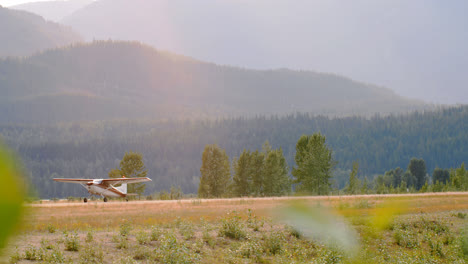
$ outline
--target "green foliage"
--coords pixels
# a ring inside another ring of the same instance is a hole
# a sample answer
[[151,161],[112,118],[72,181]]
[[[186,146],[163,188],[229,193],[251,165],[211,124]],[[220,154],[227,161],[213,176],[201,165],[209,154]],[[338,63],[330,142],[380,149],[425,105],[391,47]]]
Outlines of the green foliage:
[[445,184],[449,183],[450,179],[450,173],[448,169],[435,168],[432,175],[433,182],[437,182],[437,181],[443,184]]
[[85,242],[89,243],[92,242],[93,242],[94,238],[94,231],[92,230],[88,230],[87,234],[86,235]]
[[213,144],[215,145],[206,145],[202,155],[202,165],[200,169],[201,176],[200,181],[198,192],[198,196],[203,198],[208,197],[220,197],[226,194],[226,191],[229,184],[230,178],[230,166],[229,159],[225,151],[218,146],[219,145]]
[[[321,131],[326,137],[327,144],[333,149],[334,159],[339,161],[337,168],[345,172],[342,182],[333,177],[337,189],[343,189],[347,182],[353,161],[359,160],[359,178],[368,177],[368,191],[374,190],[373,175],[381,174],[399,167],[405,171],[412,156],[423,156],[429,173],[437,166],[441,168],[460,168],[468,155],[468,135],[465,128],[468,106],[459,107],[398,116],[374,117],[370,119],[356,117],[338,118],[331,118],[300,114],[291,115],[282,117],[234,118],[216,121],[112,121],[65,123],[53,125],[0,125],[0,134],[12,149],[16,149],[30,172],[31,183],[35,186],[41,198],[62,197],[82,197],[87,195],[84,189],[77,186],[52,182],[50,172],[55,172],[60,176],[75,178],[108,174],[108,168],[114,168],[122,158],[121,153],[131,149],[140,152],[144,155],[149,175],[155,175],[152,182],[146,184],[148,193],[155,193],[164,190],[169,190],[171,186],[180,186],[183,193],[196,193],[199,185],[200,151],[205,145],[214,141],[222,143],[230,157],[240,156],[244,148],[259,149],[267,138],[273,145],[283,149],[287,164],[294,166],[295,145],[304,131]],[[461,190],[465,187],[453,169],[450,173],[450,182],[444,189]],[[251,166],[261,173],[264,159],[261,152],[252,151],[252,156],[258,157],[257,166]],[[403,180],[410,191],[414,185],[414,177],[408,172],[404,172]],[[259,173],[252,173],[254,185],[262,189],[263,175]]]
[[328,194],[330,189],[330,180],[332,176],[331,173],[335,163],[332,157],[332,150],[325,144],[326,139],[325,136],[320,133],[316,133],[309,136],[303,135],[298,141],[296,145],[296,153],[295,157],[296,167],[293,168],[292,173],[295,178],[296,187],[299,192],[305,192],[313,194],[324,195]]
[[415,185],[416,190],[419,190],[423,186],[426,181],[426,165],[424,160],[422,159],[412,158],[408,166],[408,171],[414,176],[416,180]]
[[121,237],[127,237],[129,236],[132,229],[132,228],[131,224],[127,221],[124,221],[120,226],[119,233]]
[[32,261],[41,260],[41,254],[40,249],[38,249],[32,246],[29,246],[29,247],[25,249],[24,255],[24,259]]
[[52,224],[49,223],[47,227],[48,232],[52,234],[56,232],[56,227]]
[[148,244],[150,240],[150,235],[149,237],[148,233],[143,230],[140,230],[140,231],[136,233],[135,237],[138,243],[138,244],[143,245]]
[[264,245],[263,243],[264,251],[268,254],[275,255],[279,253],[280,253],[284,246],[283,243],[285,243],[285,240],[283,234],[279,232],[273,232],[264,238]]
[[231,188],[234,196],[240,197],[245,196],[280,196],[290,193],[291,189],[291,182],[288,173],[288,167],[282,149],[273,150],[267,140],[262,147],[262,152],[257,151],[251,152],[244,149],[239,158],[234,160],[233,165],[234,174]]
[[172,264],[179,264],[191,263],[195,262],[198,258],[197,254],[192,254],[187,247],[183,244],[178,242],[174,234],[170,233],[162,236],[160,246],[156,249],[155,254],[155,260],[158,262]]
[[[148,171],[144,165],[143,154],[136,152],[129,151],[131,152],[126,152],[124,156],[119,165],[120,169],[118,170],[123,174],[121,175],[129,178],[146,177]],[[146,186],[144,183],[135,183],[128,186],[128,193],[136,193],[141,196],[145,190]]]
[[79,238],[77,232],[71,232],[73,233],[65,232],[64,233],[64,238],[65,250],[68,251],[79,251],[80,247]]
[[[0,175],[2,183],[0,186],[0,210],[2,213],[2,217],[0,217],[0,249],[4,248],[6,241],[10,235],[12,235],[21,222],[21,216],[23,212],[23,201],[24,203],[25,190],[23,189],[26,184],[23,174],[21,163],[15,159],[13,152],[6,148],[3,144],[2,138],[0,136]],[[2,12],[1,8],[0,6],[0,12]]]
[[177,187],[171,186],[170,191],[170,199],[173,200],[177,200],[182,198],[183,194],[182,190],[181,190],[180,186]]
[[142,246],[138,247],[137,247],[133,255],[133,259],[138,260],[146,260],[150,258],[152,254],[151,250],[146,247],[140,247]]
[[84,263],[82,264],[90,263],[94,263],[98,264],[100,263],[104,263],[104,253],[101,246],[97,244],[93,243],[89,243],[82,248],[84,249],[80,251],[79,258],[79,263]]
[[354,162],[353,164],[353,168],[350,174],[349,180],[349,184],[347,190],[346,188],[346,193],[349,194],[358,194],[360,191],[359,184],[360,186],[359,178],[358,180],[357,174],[359,166],[357,162]]
[[221,236],[239,240],[239,239],[243,239],[245,238],[247,234],[245,230],[244,223],[243,223],[241,218],[238,214],[237,212],[233,211],[225,218],[221,219],[221,227],[219,231],[219,236]]
[[[254,187],[252,183],[252,176],[251,172],[253,168],[251,168],[252,161],[251,158],[251,152],[244,149],[239,158],[233,161],[233,169],[234,173],[233,178],[233,195],[236,197],[241,197],[250,195],[252,191],[251,188]],[[261,185],[257,186],[261,188]]]
[[152,226],[151,229],[150,236],[150,240],[153,241],[157,241],[162,234],[163,233],[161,229],[160,228],[156,226]]

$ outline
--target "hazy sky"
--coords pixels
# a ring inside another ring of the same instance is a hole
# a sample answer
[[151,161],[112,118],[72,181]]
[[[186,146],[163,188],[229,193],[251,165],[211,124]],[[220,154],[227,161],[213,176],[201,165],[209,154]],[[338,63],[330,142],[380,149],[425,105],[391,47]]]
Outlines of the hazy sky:
[[7,7],[9,6],[21,4],[31,2],[47,1],[51,1],[49,0],[33,0],[35,1],[27,0],[0,0],[0,5]]

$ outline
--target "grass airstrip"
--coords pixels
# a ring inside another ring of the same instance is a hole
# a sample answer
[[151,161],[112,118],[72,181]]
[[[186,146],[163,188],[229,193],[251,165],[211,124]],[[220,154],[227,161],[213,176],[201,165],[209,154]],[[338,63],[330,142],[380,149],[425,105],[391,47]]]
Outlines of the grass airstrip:
[[106,203],[99,201],[90,202],[44,201],[26,205],[24,221],[21,229],[2,252],[1,261],[14,263],[239,263],[466,263],[468,254],[468,238],[465,233],[465,227],[468,222],[468,193],[429,193],[425,194],[300,197],[211,199],[192,199],[173,201],[133,201],[127,202],[113,201]]

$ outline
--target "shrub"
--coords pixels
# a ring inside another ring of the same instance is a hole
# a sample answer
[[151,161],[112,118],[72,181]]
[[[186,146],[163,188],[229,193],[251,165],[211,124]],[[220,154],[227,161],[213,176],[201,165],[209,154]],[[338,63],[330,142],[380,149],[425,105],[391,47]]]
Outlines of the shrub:
[[16,263],[20,262],[23,258],[21,256],[18,250],[17,248],[14,254],[10,256],[9,261],[9,263],[13,264]]
[[117,244],[116,248],[119,249],[127,249],[129,245],[127,238],[128,237],[122,236],[118,236],[117,239]]
[[236,251],[239,255],[245,258],[257,258],[262,255],[263,250],[262,246],[259,242],[254,240],[255,241],[249,241],[242,244],[239,247]]
[[79,258],[80,263],[103,263],[104,261],[104,254],[102,249],[100,245],[94,244],[87,244],[80,253]]
[[421,245],[416,234],[412,233],[408,230],[401,230],[399,229],[394,231],[393,237],[394,239],[396,244],[402,247],[411,248],[417,248]]
[[120,225],[120,236],[125,237],[129,236],[132,229],[131,224],[126,221]]
[[33,261],[40,260],[40,255],[39,250],[38,250],[34,247],[33,246],[29,246],[29,247],[25,249],[24,259]]
[[75,232],[72,233],[74,234],[70,234],[66,232],[64,232],[64,236],[65,250],[68,251],[79,251],[80,244],[79,243],[78,234]]
[[133,255],[133,259],[138,260],[146,260],[150,258],[151,256],[151,250],[143,246],[139,247],[137,247]]
[[93,230],[88,230],[86,237],[85,242],[89,243],[93,241],[94,239],[93,232],[94,234]]
[[53,249],[53,245],[50,242],[50,241],[44,238],[42,238],[40,244],[41,244],[41,248],[48,250],[49,250]]
[[151,229],[150,238],[151,241],[157,241],[161,235],[162,234],[162,230],[158,227],[157,226],[153,226]]
[[141,245],[148,244],[150,239],[149,238],[148,234],[143,230],[140,230],[136,235],[136,239],[139,244]]
[[47,229],[49,233],[55,233],[56,231],[56,227],[54,225],[50,224],[48,224]]
[[182,236],[184,236],[185,239],[188,240],[194,237],[195,231],[194,233],[193,226],[191,224],[187,223],[184,222],[180,227],[180,232]]
[[43,261],[46,263],[65,263],[66,261],[62,251],[61,251],[57,249],[53,249],[52,251],[46,252],[45,253],[43,257]]
[[174,234],[170,233],[169,234],[162,236],[160,245],[157,249],[155,253],[155,259],[157,262],[168,263],[192,263],[198,261],[198,255],[192,254],[185,245],[178,243],[176,238]]
[[202,238],[203,242],[207,243],[209,246],[213,248],[215,245],[215,241],[211,235],[210,235],[209,231],[205,229],[202,234]]
[[240,239],[244,239],[246,236],[246,232],[244,229],[244,225],[241,220],[240,216],[234,211],[233,213],[224,219],[221,220],[222,223],[221,228],[219,231],[219,235],[222,236],[230,238],[239,240]]
[[276,254],[281,252],[283,245],[284,238],[282,234],[278,232],[273,232],[268,236],[264,238],[264,242],[263,247],[265,252],[272,255],[276,255]]

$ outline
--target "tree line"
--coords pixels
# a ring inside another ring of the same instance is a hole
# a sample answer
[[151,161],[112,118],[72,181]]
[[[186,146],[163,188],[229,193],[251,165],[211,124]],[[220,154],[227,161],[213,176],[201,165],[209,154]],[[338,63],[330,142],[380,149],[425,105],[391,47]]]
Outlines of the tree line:
[[358,175],[359,163],[355,160],[346,185],[343,189],[336,189],[332,188],[333,176],[333,168],[337,163],[333,158],[331,149],[326,145],[326,137],[319,133],[301,136],[296,145],[295,165],[289,177],[287,164],[281,149],[272,150],[267,140],[261,150],[252,151],[244,149],[240,156],[234,159],[231,166],[226,152],[216,144],[205,146],[202,158],[201,175],[198,196],[202,198],[218,197],[271,196],[280,196],[292,194],[317,195],[342,194],[375,194],[453,191],[468,191],[468,173],[463,162],[459,168],[449,169],[435,168],[430,178],[424,159],[412,158],[409,163],[406,171],[398,167],[375,177],[370,183],[366,176],[361,180]]
[[[405,172],[412,157],[424,158],[427,173],[431,173],[437,168],[459,168],[468,156],[468,105],[436,111],[394,116],[376,116],[372,118],[352,117],[334,118],[297,113],[281,117],[229,118],[217,120],[163,120],[159,121],[137,120],[122,120],[72,123],[62,123],[51,125],[0,124],[0,137],[14,150],[19,154],[27,170],[28,174],[40,197],[45,198],[75,196],[85,195],[81,189],[71,185],[61,185],[50,180],[55,177],[84,178],[105,178],[111,169],[118,168],[121,160],[125,153],[131,150],[143,154],[147,174],[153,181],[146,184],[145,195],[180,186],[182,193],[197,193],[201,175],[202,154],[205,146],[217,142],[230,158],[231,164],[234,157],[239,158],[245,147],[251,153],[258,149],[261,153],[262,144],[267,140],[276,148],[281,149],[290,173],[296,164],[296,145],[301,135],[311,135],[319,132],[326,137],[327,145],[333,150],[332,157],[337,163],[333,168],[333,177],[330,182],[332,190],[341,190],[348,184],[354,161],[359,164],[357,176],[362,183],[367,177],[367,185],[373,188],[374,178],[379,175],[385,176],[385,172],[401,168]],[[408,180],[405,184],[409,187],[412,183]]]

